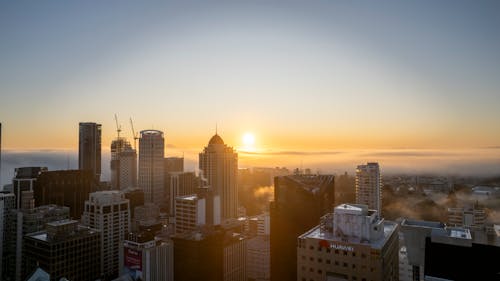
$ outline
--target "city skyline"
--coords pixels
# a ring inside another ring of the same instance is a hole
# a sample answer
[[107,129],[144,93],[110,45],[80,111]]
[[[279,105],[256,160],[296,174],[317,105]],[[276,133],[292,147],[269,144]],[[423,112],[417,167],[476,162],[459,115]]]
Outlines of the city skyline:
[[0,118],[4,126],[3,147],[9,149],[67,149],[75,147],[76,123],[92,121],[103,125],[102,144],[109,144],[115,136],[113,113],[118,114],[124,136],[130,138],[129,117],[133,117],[136,128],[161,130],[166,133],[167,143],[179,148],[201,147],[217,123],[228,143],[240,146],[243,134],[251,131],[255,136],[255,146],[266,151],[301,150],[372,149],[411,148],[416,149],[468,149],[499,146],[500,126],[498,109],[500,86],[496,75],[500,70],[500,35],[495,31],[500,22],[495,12],[500,7],[497,2],[468,3],[460,1],[433,3],[431,8],[425,3],[353,3],[323,2],[309,3],[293,2],[285,7],[272,3],[225,3],[201,4],[172,2],[143,4],[132,2],[89,2],[82,3],[0,3],[0,36],[5,40],[0,46],[0,94]]

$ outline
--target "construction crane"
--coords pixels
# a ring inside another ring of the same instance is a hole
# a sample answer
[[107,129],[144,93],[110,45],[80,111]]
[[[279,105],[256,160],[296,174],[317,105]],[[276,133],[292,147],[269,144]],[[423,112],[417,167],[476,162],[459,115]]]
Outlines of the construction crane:
[[137,152],[137,148],[136,145],[137,141],[139,138],[137,134],[134,129],[132,118],[130,118],[130,123],[133,137],[134,141],[134,148]]
[[117,133],[117,138],[119,139],[120,137],[121,127],[118,122],[117,116],[116,114],[114,115],[117,131],[116,129]]

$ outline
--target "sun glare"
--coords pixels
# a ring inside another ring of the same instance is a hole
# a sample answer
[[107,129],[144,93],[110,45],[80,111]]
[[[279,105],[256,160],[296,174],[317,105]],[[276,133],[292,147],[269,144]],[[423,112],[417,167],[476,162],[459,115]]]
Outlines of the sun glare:
[[244,147],[247,148],[253,148],[255,142],[255,138],[253,134],[251,133],[245,133],[242,138]]

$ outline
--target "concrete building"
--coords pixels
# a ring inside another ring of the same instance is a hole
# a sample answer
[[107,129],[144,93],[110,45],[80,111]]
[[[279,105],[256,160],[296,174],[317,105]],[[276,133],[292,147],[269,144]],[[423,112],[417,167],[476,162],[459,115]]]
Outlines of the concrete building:
[[141,132],[141,137],[139,140],[139,186],[144,192],[145,198],[145,202],[150,203],[154,203],[161,207],[162,206],[166,205],[164,193],[164,141],[163,132],[155,130],[145,130]]
[[190,194],[192,195],[179,196],[175,198],[175,233],[178,234],[195,231],[198,228],[206,224],[206,201],[204,198],[200,198],[195,194]]
[[126,234],[130,233],[130,211],[129,200],[125,198],[124,194],[118,191],[102,191],[90,193],[89,200],[85,201],[85,206],[84,213],[82,217],[82,223],[87,226],[96,229],[100,231],[101,245],[101,272],[105,279],[117,278],[120,267],[119,258],[120,254],[123,249],[123,243]]
[[96,182],[99,183],[101,174],[101,124],[94,123],[90,122],[80,122],[79,125],[79,170],[90,170],[95,177]]
[[297,280],[398,280],[399,276],[398,263],[398,252],[399,248],[398,237],[398,225],[393,222],[389,222],[379,218],[376,210],[369,210],[366,205],[349,204],[343,204],[335,207],[333,215],[327,215],[322,218],[320,224],[298,237],[297,256]]
[[22,252],[23,246],[23,236],[29,233],[37,232],[43,230],[46,223],[65,219],[69,219],[69,208],[55,205],[45,205],[40,207],[25,209],[12,209],[4,234],[5,243],[4,244],[2,280],[8,281],[12,280],[19,281],[24,280],[23,266],[23,256]]
[[16,214],[14,212],[16,203],[15,200],[15,195],[12,193],[0,192],[0,276],[3,276],[4,258],[4,248],[7,247],[6,243],[8,240],[6,236],[9,231],[9,223],[15,220],[11,217]]
[[448,227],[442,223],[438,222],[409,220],[405,220],[401,223],[401,227],[407,248],[408,260],[413,269],[413,279],[416,280],[423,274],[425,280],[498,280],[500,269],[500,265],[496,259],[492,258],[500,256],[500,246],[493,244],[476,243],[470,233],[469,229],[460,227]]
[[[24,195],[31,192],[31,196],[35,189],[36,183],[40,174],[49,170],[45,167],[22,167],[15,169],[15,175],[13,179],[13,190],[12,190],[16,197],[16,208],[20,209],[23,208],[22,204]],[[24,200],[24,201],[29,203],[28,201]]]
[[259,235],[248,238],[246,248],[247,246],[246,259],[246,266],[247,276],[248,280],[262,281],[266,281],[270,280],[270,246],[269,235]]
[[290,176],[274,177],[274,200],[270,205],[270,236],[271,258],[271,281],[297,281],[297,275],[296,266],[297,262],[297,250],[296,245],[298,236],[302,234],[316,225],[322,216],[330,212],[334,206],[334,175],[294,175]]
[[171,216],[175,216],[175,197],[180,196],[188,195],[196,193],[199,186],[199,179],[194,172],[169,172],[165,177],[166,191],[168,198],[169,212]]
[[113,140],[111,144],[111,160],[110,164],[111,172],[111,183],[112,189],[117,190],[123,190],[128,188],[132,188],[137,186],[137,154],[130,144],[126,139],[122,138],[118,138]]
[[172,238],[174,242],[174,275],[176,281],[194,281],[198,280],[215,281],[246,281],[246,241],[243,236],[230,230],[219,227],[212,227],[208,227],[195,231],[174,235]]
[[184,157],[166,157],[165,160],[165,173],[166,175],[170,173],[180,173],[184,172]]
[[62,206],[66,206],[70,208],[70,216],[74,219],[80,219],[84,209],[85,200],[88,199],[89,194],[97,190],[94,180],[94,176],[90,170],[62,170],[60,171],[42,171],[37,178],[36,187],[34,191],[35,206],[54,204]]
[[130,233],[125,241],[124,240],[122,263],[122,274],[128,275],[132,280],[155,281],[174,281],[174,252],[173,254],[174,247],[172,241],[164,241],[156,239],[151,233],[145,232],[140,232],[138,233]]
[[100,240],[100,236],[97,230],[86,227],[78,226],[78,221],[72,220],[61,220],[47,223],[44,231],[27,234],[24,238],[23,256],[25,260],[24,264],[25,268],[24,272],[29,274],[39,267],[46,271],[50,276],[50,280],[58,281],[63,277],[69,280],[93,281],[100,278]]
[[220,196],[221,212],[221,217],[222,221],[233,218],[237,218],[238,212],[238,194],[237,183],[238,161],[238,156],[234,149],[226,145],[218,134],[215,134],[210,140],[208,144],[199,155],[199,165],[202,181],[202,186],[210,186],[213,190],[215,194]]
[[378,163],[368,163],[365,165],[359,165],[356,170],[356,203],[368,205],[368,208],[377,210],[379,216],[381,216],[382,204],[382,180]]
[[160,211],[159,207],[155,204],[151,203],[147,203],[144,205],[135,207],[133,219],[132,228],[134,231],[138,231],[141,229],[146,229],[154,227],[160,224]]

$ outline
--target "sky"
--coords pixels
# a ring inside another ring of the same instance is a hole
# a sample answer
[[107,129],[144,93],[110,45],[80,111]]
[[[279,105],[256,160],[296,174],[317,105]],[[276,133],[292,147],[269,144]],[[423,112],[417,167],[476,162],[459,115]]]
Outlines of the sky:
[[[3,125],[2,146],[10,151],[43,150],[75,151],[78,146],[78,122],[97,122],[103,125],[103,146],[108,146],[116,135],[114,117],[116,113],[123,130],[121,135],[131,139],[130,117],[136,130],[157,129],[165,132],[167,150],[176,156],[185,152],[200,151],[214,133],[217,123],[219,133],[229,145],[240,148],[244,132],[251,132],[255,137],[254,151],[262,151],[262,157],[274,156],[271,161],[254,162],[258,164],[286,163],[282,156],[288,152],[313,155],[326,150],[332,158],[337,150],[420,150],[431,151],[459,150],[473,161],[500,155],[500,31],[500,1],[209,1],[106,1],[0,1],[0,121]],[[490,152],[471,155],[472,150],[488,148]]]

